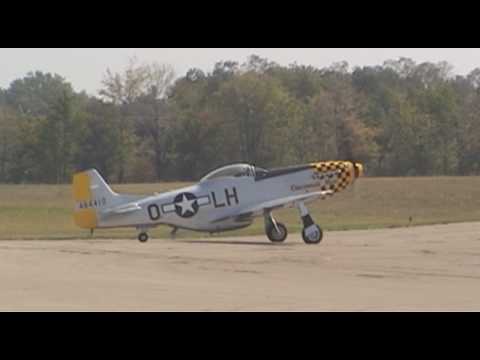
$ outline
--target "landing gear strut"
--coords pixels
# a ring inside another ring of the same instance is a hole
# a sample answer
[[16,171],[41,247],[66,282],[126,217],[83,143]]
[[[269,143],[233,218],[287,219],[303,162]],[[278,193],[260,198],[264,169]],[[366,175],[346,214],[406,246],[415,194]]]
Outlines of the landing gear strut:
[[173,228],[170,234],[171,239],[175,239],[177,231],[180,230],[176,227],[173,227]]
[[285,241],[288,235],[287,229],[285,225],[276,221],[270,213],[265,215],[265,231],[267,236],[271,242],[277,243],[281,243]]
[[305,203],[299,203],[298,206],[303,224],[304,227],[302,231],[302,238],[306,244],[318,244],[322,241],[323,237],[323,232],[321,228],[315,223],[310,215],[308,210],[304,204]]

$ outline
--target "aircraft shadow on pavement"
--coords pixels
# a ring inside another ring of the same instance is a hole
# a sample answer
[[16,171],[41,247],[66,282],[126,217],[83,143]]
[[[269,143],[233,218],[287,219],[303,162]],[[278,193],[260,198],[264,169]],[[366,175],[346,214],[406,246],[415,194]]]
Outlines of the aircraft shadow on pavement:
[[206,244],[229,245],[246,245],[253,246],[251,245],[266,246],[291,246],[295,244],[287,244],[285,243],[281,244],[277,244],[269,242],[259,242],[261,241],[255,242],[251,241],[225,240],[176,240],[176,242],[192,244]]

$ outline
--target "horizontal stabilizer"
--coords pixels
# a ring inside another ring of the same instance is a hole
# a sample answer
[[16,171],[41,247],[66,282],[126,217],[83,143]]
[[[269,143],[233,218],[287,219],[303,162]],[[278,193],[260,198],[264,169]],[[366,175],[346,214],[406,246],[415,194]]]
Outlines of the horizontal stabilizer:
[[137,211],[142,210],[138,203],[128,203],[130,204],[126,204],[112,208],[102,211],[102,216],[106,216],[104,217],[115,215],[120,215],[130,213]]

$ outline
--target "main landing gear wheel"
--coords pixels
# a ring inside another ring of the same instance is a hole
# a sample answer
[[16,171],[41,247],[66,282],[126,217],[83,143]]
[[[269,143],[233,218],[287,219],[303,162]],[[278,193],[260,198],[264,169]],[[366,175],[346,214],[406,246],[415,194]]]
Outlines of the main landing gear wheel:
[[[287,229],[285,225],[281,223],[277,223],[277,228],[274,226],[269,226],[266,232],[267,236],[271,242],[277,243],[281,243],[285,241],[288,235],[288,233]],[[278,227],[278,232],[277,230]]]
[[148,241],[149,237],[147,233],[140,233],[138,236],[138,240],[142,243],[144,243]]
[[308,244],[318,244],[322,241],[323,237],[323,232],[321,228],[317,225],[315,224],[308,227],[309,228],[304,228],[302,232],[302,237],[305,243]]
[[303,224],[302,238],[306,244],[318,244],[322,241],[323,237],[323,232],[321,228],[316,224],[314,222],[308,211],[308,210],[303,202],[299,202],[297,206],[298,206]]

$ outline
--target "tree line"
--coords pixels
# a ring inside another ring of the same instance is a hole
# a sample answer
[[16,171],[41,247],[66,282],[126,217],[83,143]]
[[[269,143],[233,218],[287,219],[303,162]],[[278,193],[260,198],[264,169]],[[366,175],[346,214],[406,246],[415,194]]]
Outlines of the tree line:
[[75,91],[66,79],[56,74],[33,72],[12,82],[8,88],[0,90],[0,183],[69,183],[74,172],[96,167],[110,182],[147,182],[171,180],[195,180],[216,167],[234,162],[247,162],[266,168],[324,160],[341,159],[363,162],[370,176],[476,175],[480,173],[480,67],[465,76],[453,75],[451,65],[446,62],[418,64],[407,58],[386,61],[383,65],[351,68],[345,61],[323,68],[294,64],[282,66],[253,54],[243,63],[224,61],[216,63],[212,71],[207,73],[199,69],[190,69],[184,76],[176,77],[171,66],[157,63],[145,64],[133,58],[121,72],[106,71],[97,96]]

